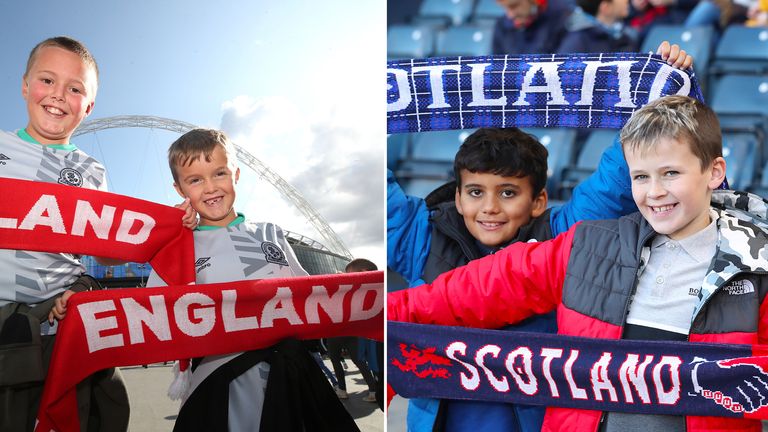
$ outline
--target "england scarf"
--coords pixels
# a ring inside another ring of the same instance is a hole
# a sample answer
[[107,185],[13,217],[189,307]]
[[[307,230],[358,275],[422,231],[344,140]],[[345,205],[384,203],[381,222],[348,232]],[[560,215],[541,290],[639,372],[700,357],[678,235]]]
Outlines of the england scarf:
[[682,71],[668,66],[658,55],[634,53],[592,54],[546,54],[435,58],[390,61],[387,65],[387,121],[388,133],[428,131],[485,127],[549,127],[620,128],[638,108],[662,96],[675,94],[691,96],[703,101],[703,96],[692,71]]
[[714,416],[768,419],[768,347],[760,346],[647,341],[612,340],[570,337],[538,333],[514,332],[388,322],[388,384],[401,396],[479,400],[606,411],[618,411],[640,414]]
[[109,367],[145,364],[182,358],[192,358],[264,348],[286,338],[311,339],[340,336],[357,336],[383,340],[383,306],[384,302],[383,271],[322,276],[152,288],[102,290],[79,293],[69,298],[67,318],[62,320],[57,339],[67,343],[56,343],[42,398],[35,432],[76,432],[80,430],[75,387],[80,381],[95,372]]
[[0,248],[79,254],[119,259],[135,262],[149,262],[162,278],[172,284],[187,284],[195,281],[194,264],[194,243],[192,232],[181,225],[182,210],[142,200],[100,191],[58,184],[14,179],[0,177],[0,188],[3,192],[3,198],[0,202]]

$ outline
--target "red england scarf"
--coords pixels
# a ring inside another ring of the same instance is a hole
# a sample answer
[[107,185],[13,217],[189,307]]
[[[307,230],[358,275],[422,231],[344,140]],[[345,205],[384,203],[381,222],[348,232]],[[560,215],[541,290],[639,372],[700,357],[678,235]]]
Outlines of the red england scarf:
[[100,191],[57,184],[5,178],[0,177],[0,188],[3,192],[3,198],[0,202],[0,248],[53,252],[71,253],[126,260],[140,263],[149,262],[162,279],[169,283],[182,285],[194,282],[194,243],[192,232],[182,226],[181,221],[183,214],[181,210],[147,201]]
[[339,336],[358,336],[383,340],[383,271],[371,272],[187,286],[173,286],[158,288],[118,289],[78,293],[69,299],[67,317],[62,321],[56,340],[67,342],[55,344],[52,361],[47,377],[35,431],[77,432],[81,429],[77,415],[76,384],[94,372],[110,367],[142,364],[244,351],[266,347],[286,338],[311,339]]

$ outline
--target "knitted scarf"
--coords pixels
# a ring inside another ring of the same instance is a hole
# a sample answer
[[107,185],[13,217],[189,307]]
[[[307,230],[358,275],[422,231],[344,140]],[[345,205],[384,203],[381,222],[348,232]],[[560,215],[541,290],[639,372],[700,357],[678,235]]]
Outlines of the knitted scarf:
[[592,54],[547,54],[436,58],[389,61],[387,65],[387,133],[414,132],[485,127],[549,127],[620,128],[638,108],[664,95],[681,94],[704,100],[693,71],[681,71],[668,65],[656,55],[632,53]]
[[651,341],[612,340],[571,337],[539,333],[513,332],[392,322],[388,322],[388,384],[401,396],[479,400],[606,411],[617,411],[641,414],[717,416],[768,419],[768,346],[758,346]]

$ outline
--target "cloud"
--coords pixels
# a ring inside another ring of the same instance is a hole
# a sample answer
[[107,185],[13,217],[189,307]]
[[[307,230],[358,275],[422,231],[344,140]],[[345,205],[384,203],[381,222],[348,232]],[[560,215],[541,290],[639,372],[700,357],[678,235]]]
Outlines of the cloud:
[[[360,252],[375,255],[365,257],[384,265],[384,162],[383,133],[378,139],[376,129],[354,122],[345,122],[339,110],[329,109],[324,115],[311,118],[288,99],[279,97],[256,99],[246,96],[239,96],[222,104],[223,113],[221,127],[237,144],[245,148],[299,191],[302,197],[323,217],[354,255]],[[259,191],[250,203],[258,219],[275,221],[285,228],[309,236],[327,244],[295,208],[280,205],[276,199],[267,197],[261,186],[244,186]]]

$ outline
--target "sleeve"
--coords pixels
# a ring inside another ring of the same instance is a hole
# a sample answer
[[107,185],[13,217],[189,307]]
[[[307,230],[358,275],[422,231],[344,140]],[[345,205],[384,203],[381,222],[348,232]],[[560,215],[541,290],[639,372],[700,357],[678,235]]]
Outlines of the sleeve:
[[387,263],[388,267],[398,273],[411,284],[421,277],[428,254],[431,237],[431,227],[429,221],[429,212],[423,199],[407,196],[396,181],[392,172],[388,169],[387,174]]
[[624,158],[620,143],[617,136],[613,144],[604,151],[597,169],[592,175],[581,183],[574,189],[571,199],[565,204],[559,207],[553,208],[550,214],[550,224],[554,236],[566,231],[577,222],[583,220],[614,219],[635,212],[637,208],[632,197],[630,178],[627,164]]
[[279,245],[285,253],[288,264],[293,276],[309,276],[308,272],[304,269],[298,260],[293,249],[288,242],[284,233],[280,226],[275,225],[276,237]]
[[387,297],[387,320],[401,321],[430,324],[485,328],[495,328],[516,323],[530,316],[553,311],[562,300],[562,288],[574,234],[578,225],[550,241],[534,243],[516,243],[493,255],[472,261],[468,264],[441,275],[431,284],[391,293]]

